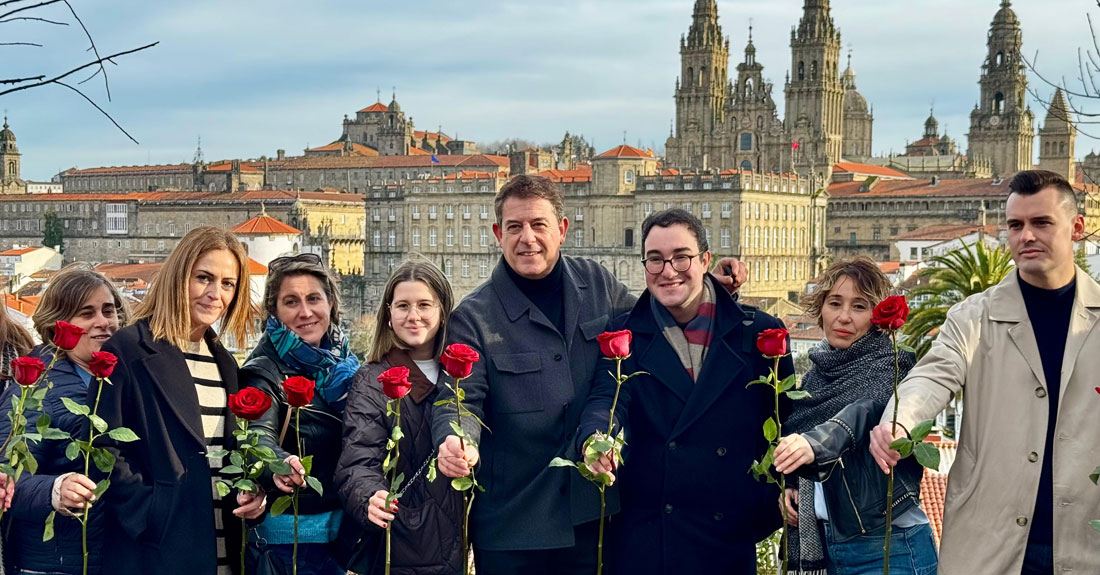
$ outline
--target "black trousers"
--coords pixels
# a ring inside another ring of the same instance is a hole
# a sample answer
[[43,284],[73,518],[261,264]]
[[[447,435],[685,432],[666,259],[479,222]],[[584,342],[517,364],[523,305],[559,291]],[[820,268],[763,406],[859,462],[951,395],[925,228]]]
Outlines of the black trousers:
[[1022,570],[1022,575],[1053,575],[1054,570],[1053,563],[1053,544],[1029,543],[1026,548],[1024,562]]
[[[596,572],[597,562],[598,534],[599,524],[598,520],[574,527],[575,543],[574,547],[542,550],[490,551],[474,548],[475,566],[478,575],[590,575]],[[612,538],[605,525],[603,557],[605,574],[609,572],[610,542]]]

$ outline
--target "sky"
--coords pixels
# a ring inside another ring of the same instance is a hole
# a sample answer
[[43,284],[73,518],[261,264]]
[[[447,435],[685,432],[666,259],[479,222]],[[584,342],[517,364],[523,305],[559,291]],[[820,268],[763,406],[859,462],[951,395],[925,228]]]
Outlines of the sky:
[[[111,102],[99,77],[79,86],[141,143],[134,144],[82,98],[64,87],[48,86],[0,96],[21,151],[23,178],[42,182],[65,168],[191,162],[200,137],[205,159],[256,158],[284,149],[291,154],[338,139],[343,117],[382,99],[387,104],[393,93],[417,127],[483,143],[515,137],[538,143],[559,142],[565,131],[583,134],[601,152],[625,142],[661,150],[674,114],[673,88],[680,70],[679,39],[689,28],[694,0],[406,0],[398,3],[373,0],[158,0],[70,0],[104,56],[159,41],[155,48],[120,58],[108,68]],[[833,0],[832,16],[851,55],[858,88],[874,107],[874,154],[902,153],[906,143],[920,138],[931,104],[943,129],[965,150],[969,115],[979,96],[978,82],[988,28],[1001,0]],[[1077,48],[1093,47],[1087,17],[1090,13],[1100,30],[1100,9],[1093,0],[1018,0],[1012,4],[1022,23],[1025,56],[1036,59],[1039,73],[1079,89]],[[782,115],[782,83],[790,65],[789,34],[801,15],[803,0],[718,0],[719,22],[730,41],[731,73],[742,59],[751,20],[757,53]],[[60,74],[90,60],[87,41],[78,25],[60,26],[25,20],[0,24],[0,42],[36,42],[43,47],[0,45],[0,78]],[[36,17],[75,22],[63,3],[35,10]],[[1029,85],[1045,99],[1054,90],[1031,73]],[[1091,138],[1078,136],[1077,157],[1098,146]],[[1029,95],[1040,125],[1046,111]]]

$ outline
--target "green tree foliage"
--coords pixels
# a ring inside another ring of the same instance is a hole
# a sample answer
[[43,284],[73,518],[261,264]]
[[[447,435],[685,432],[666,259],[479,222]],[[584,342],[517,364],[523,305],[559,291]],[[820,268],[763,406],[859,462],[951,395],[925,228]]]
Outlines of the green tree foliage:
[[902,333],[908,337],[907,343],[916,350],[918,358],[926,354],[934,338],[934,332],[942,325],[951,306],[974,294],[980,293],[1001,281],[1014,267],[1009,251],[1002,247],[991,249],[981,243],[965,245],[960,249],[930,259],[933,266],[922,270],[921,275],[929,277],[929,282],[914,289],[906,295],[913,309]]
[[1081,242],[1075,253],[1074,261],[1076,265],[1082,269],[1087,274],[1091,277],[1093,274],[1087,260],[1086,248],[1085,247],[1085,242]]
[[59,246],[62,251],[64,247],[63,241],[64,229],[62,222],[55,212],[47,212],[45,216],[44,227],[44,234],[42,244],[45,247],[51,247]]

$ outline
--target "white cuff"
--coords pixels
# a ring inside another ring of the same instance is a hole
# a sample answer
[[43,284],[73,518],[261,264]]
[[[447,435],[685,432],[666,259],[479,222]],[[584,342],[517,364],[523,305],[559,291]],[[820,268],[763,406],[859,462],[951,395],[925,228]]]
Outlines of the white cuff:
[[74,474],[74,472],[69,472],[59,476],[54,480],[51,495],[51,504],[54,510],[63,515],[72,516],[73,514],[70,510],[61,504],[60,490],[63,482],[69,476]]

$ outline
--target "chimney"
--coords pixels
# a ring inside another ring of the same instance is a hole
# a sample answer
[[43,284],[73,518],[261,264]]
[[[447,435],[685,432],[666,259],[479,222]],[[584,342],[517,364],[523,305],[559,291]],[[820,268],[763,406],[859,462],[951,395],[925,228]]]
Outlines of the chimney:
[[285,160],[285,149],[278,149],[277,152],[277,157],[276,159],[280,161]]
[[931,177],[930,186],[936,186],[939,182],[939,176],[935,175],[934,175],[932,176]]

